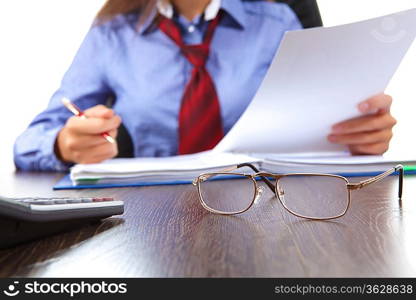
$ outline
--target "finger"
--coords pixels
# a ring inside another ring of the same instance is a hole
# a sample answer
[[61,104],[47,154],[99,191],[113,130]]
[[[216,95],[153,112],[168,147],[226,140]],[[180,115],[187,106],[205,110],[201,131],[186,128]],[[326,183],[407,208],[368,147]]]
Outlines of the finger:
[[[101,134],[97,135],[83,134],[76,134],[67,137],[65,143],[67,148],[71,150],[72,151],[77,151],[92,148],[96,146],[108,143],[108,139],[107,141]],[[117,135],[118,135],[117,130],[113,130],[108,133],[115,139],[116,139]]]
[[115,158],[118,154],[118,148],[115,148],[110,154],[106,155],[98,155],[92,158],[93,161],[97,161],[100,162],[111,159]]
[[328,136],[328,140],[332,143],[340,144],[345,145],[353,145],[372,144],[377,143],[388,142],[392,139],[393,134],[391,129],[387,129],[385,130],[381,130],[370,132],[365,132],[349,134],[341,135],[332,135]]
[[353,145],[349,147],[350,151],[353,155],[380,155],[386,152],[389,148],[389,143],[373,143],[375,144],[357,145]]
[[332,127],[332,134],[336,135],[354,133],[365,132],[370,131],[381,130],[390,128],[394,127],[397,122],[395,118],[389,113],[378,115],[371,115],[363,116],[352,119],[336,124]]
[[68,119],[66,125],[71,132],[78,134],[99,134],[115,130],[119,127],[121,123],[121,118],[116,115],[109,119],[101,118],[92,118],[84,119],[77,117],[72,117]]
[[115,157],[118,153],[118,146],[115,144],[108,143],[106,144],[95,147],[95,150],[91,153],[93,153],[92,157],[93,159],[102,160],[109,159]]
[[[99,135],[86,135],[80,136],[86,143],[88,139],[90,139],[92,140],[89,144],[93,146],[95,146],[107,143],[109,142],[106,137],[102,134],[97,134]],[[107,132],[115,141],[118,135],[118,130],[116,129],[112,130]]]
[[363,113],[379,112],[381,111],[386,112],[390,111],[390,108],[393,100],[391,96],[384,94],[380,94],[373,97],[362,102],[358,105],[358,109]]
[[83,150],[76,153],[76,162],[84,164],[98,163],[103,161],[114,157],[118,154],[118,150],[117,145],[113,144],[107,142],[107,143]]
[[84,111],[84,115],[88,118],[103,118],[108,119],[114,116],[115,115],[113,110],[103,105],[98,105]]
[[94,148],[94,147],[107,143],[105,139],[100,136],[84,135],[78,136],[74,136],[74,135],[66,138],[64,142],[65,148],[72,152],[83,151]]
[[114,139],[116,139],[118,135],[118,129],[113,129],[115,130],[108,131],[108,134]]

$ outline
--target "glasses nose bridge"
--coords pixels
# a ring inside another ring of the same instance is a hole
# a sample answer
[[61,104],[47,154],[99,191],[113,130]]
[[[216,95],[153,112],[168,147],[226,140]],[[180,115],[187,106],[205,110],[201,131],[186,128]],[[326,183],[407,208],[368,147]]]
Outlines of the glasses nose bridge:
[[256,194],[254,199],[254,203],[256,203],[257,204],[262,195],[264,191],[264,188],[260,186],[257,186],[256,189]]
[[[269,187],[275,195],[278,199],[279,197],[279,192],[281,197],[283,197],[284,191],[283,193],[283,189],[280,188],[278,184],[278,179],[282,177],[284,177],[278,175],[266,172],[258,172],[256,173],[251,175],[251,176],[254,181],[258,181],[255,179],[259,178],[263,179],[264,182],[265,178],[268,182],[265,182]],[[261,195],[264,191],[264,187],[259,186],[261,187],[257,187],[255,199],[255,203],[257,203],[259,198],[261,197]],[[269,179],[273,179],[270,182]],[[272,184],[272,186],[269,185]]]

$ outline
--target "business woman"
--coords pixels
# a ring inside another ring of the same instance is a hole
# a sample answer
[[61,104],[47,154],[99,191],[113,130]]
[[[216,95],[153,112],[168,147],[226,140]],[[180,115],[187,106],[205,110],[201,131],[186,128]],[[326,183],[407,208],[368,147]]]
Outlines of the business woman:
[[[156,1],[134,0],[108,0],[98,15],[96,22],[87,35],[71,66],[63,78],[61,87],[53,96],[47,109],[37,116],[15,143],[15,162],[17,167],[24,170],[66,170],[74,163],[95,163],[117,156],[119,145],[110,143],[100,135],[108,131],[114,138],[122,121],[132,138],[135,156],[166,156],[198,152],[212,148],[231,128],[243,112],[253,97],[270,64],[285,31],[301,29],[301,24],[291,9],[286,5],[266,1],[216,0],[162,0]],[[388,149],[395,120],[390,113],[392,97],[382,94],[363,101],[357,108],[363,116],[336,124],[328,134],[328,141],[347,145],[353,154],[381,154]],[[69,97],[86,113],[87,119],[72,116],[61,104],[61,97]],[[115,97],[114,106],[110,110],[105,105],[109,97]]]

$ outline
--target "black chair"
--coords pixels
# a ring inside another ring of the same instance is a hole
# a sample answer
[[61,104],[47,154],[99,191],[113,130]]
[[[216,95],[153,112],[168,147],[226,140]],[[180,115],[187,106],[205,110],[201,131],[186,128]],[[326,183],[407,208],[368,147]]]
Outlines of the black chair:
[[[322,21],[319,9],[316,0],[274,0],[277,2],[285,3],[289,5],[297,15],[304,28],[318,27],[322,25]],[[132,140],[126,128],[122,124],[119,129],[117,140],[119,149],[118,157],[129,158],[134,156],[134,152]],[[244,0],[247,1],[265,1],[263,0]]]

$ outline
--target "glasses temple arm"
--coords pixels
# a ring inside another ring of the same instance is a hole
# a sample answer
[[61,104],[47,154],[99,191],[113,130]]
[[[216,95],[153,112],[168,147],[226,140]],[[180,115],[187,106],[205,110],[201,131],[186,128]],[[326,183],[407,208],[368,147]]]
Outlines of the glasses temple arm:
[[[237,165],[237,168],[248,167],[252,169],[255,173],[259,173],[260,172],[253,164],[247,163],[244,163]],[[259,176],[266,185],[270,188],[273,193],[275,193],[275,188],[274,184],[270,182],[267,178],[263,176]]]
[[398,194],[400,200],[402,198],[403,188],[404,171],[403,165],[402,167],[400,164],[401,168],[399,170],[399,187]]
[[379,181],[396,172],[399,171],[399,184],[398,195],[400,200],[402,198],[403,188],[403,184],[404,170],[402,165],[398,165],[393,168],[383,173],[376,176],[360,182],[348,184],[348,188],[352,190],[355,190],[360,189],[366,186]]

